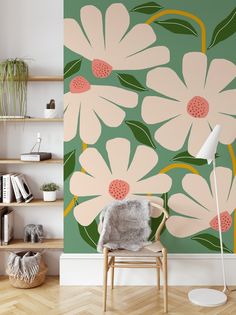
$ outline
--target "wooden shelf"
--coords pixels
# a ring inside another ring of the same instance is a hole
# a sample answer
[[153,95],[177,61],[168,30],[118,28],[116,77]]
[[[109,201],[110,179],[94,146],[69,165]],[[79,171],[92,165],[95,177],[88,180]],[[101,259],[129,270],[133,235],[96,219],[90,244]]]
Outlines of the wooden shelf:
[[64,80],[63,76],[29,76],[28,81],[62,81]]
[[3,119],[5,118],[0,118],[0,122],[18,122],[22,123],[27,122],[63,122],[63,118],[48,118],[50,119],[44,118],[9,118]]
[[0,159],[0,165],[3,164],[63,164],[63,159],[52,159],[41,161],[22,161],[18,159]]
[[47,202],[40,199],[33,199],[32,201],[28,203],[24,202],[20,203],[15,202],[9,203],[0,203],[1,208],[3,206],[21,207],[31,207],[35,206],[46,207],[63,206],[63,199],[60,199],[53,202]]
[[27,242],[26,244],[23,240],[19,239],[15,239],[8,245],[0,245],[0,250],[4,251],[16,249],[18,250],[20,249],[27,250],[50,249],[63,249],[64,247],[63,243],[63,239],[46,239],[41,243],[33,243]]

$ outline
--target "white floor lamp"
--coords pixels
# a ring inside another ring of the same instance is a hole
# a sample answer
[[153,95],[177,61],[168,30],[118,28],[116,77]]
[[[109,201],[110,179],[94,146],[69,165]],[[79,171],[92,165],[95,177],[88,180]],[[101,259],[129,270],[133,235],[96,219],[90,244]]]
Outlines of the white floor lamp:
[[222,237],[221,224],[219,204],[218,197],[217,183],[215,169],[215,156],[218,143],[219,136],[221,128],[220,125],[216,125],[209,136],[196,156],[198,158],[207,159],[209,165],[213,161],[213,169],[214,185],[216,200],[216,206],[218,219],[219,233],[220,244],[221,254],[221,260],[223,280],[224,287],[223,291],[205,288],[191,290],[188,294],[188,297],[191,302],[198,305],[208,307],[214,307],[222,305],[227,302],[227,296],[225,293],[227,289],[225,276],[224,259]]

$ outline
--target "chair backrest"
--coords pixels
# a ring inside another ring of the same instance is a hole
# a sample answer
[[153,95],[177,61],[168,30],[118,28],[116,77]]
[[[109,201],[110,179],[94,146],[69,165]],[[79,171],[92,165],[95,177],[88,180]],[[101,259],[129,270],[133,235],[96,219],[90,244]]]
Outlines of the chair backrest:
[[156,231],[155,235],[155,239],[156,241],[160,240],[160,234],[164,226],[167,219],[168,219],[169,215],[166,209],[159,205],[153,202],[151,202],[151,206],[160,210],[163,214],[163,218],[161,222]]

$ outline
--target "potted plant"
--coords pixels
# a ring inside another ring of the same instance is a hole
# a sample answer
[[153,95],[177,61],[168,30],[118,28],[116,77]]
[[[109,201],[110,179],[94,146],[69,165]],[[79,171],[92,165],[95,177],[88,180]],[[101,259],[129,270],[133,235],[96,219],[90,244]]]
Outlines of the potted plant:
[[58,189],[59,191],[59,186],[56,184],[52,182],[52,183],[43,184],[40,188],[43,192],[43,200],[46,201],[55,201],[56,199],[56,193]]
[[23,118],[26,116],[27,110],[27,94],[28,72],[28,65],[21,59],[8,59],[0,62],[0,115],[3,116],[2,118],[16,117]]
[[55,118],[56,116],[55,102],[54,98],[53,100],[52,98],[48,104],[46,104],[46,108],[44,110],[44,117],[47,118]]

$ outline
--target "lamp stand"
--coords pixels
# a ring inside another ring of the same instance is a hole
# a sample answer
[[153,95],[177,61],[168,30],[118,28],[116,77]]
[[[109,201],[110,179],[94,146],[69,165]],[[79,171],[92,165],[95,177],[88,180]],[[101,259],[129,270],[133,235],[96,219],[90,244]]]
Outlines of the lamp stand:
[[203,288],[191,290],[188,294],[188,297],[190,301],[194,304],[201,306],[210,307],[214,307],[222,305],[226,303],[227,301],[227,296],[225,293],[227,289],[225,277],[224,258],[222,237],[221,222],[219,204],[217,182],[215,168],[215,157],[213,160],[213,169],[214,185],[216,201],[216,205],[218,221],[219,235],[220,242],[221,260],[222,271],[223,281],[224,286],[223,291],[221,291],[213,289]]

